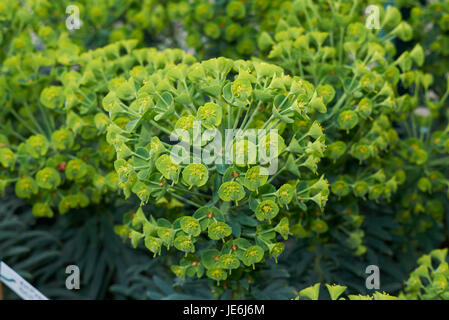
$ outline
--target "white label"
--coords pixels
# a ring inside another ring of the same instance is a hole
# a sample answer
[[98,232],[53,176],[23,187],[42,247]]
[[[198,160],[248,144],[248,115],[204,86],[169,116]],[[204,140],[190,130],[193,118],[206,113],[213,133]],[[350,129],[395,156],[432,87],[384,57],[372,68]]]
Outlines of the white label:
[[24,279],[12,269],[7,265],[4,262],[0,261],[0,281],[1,281],[23,299],[26,300],[48,300],[48,298],[46,297]]

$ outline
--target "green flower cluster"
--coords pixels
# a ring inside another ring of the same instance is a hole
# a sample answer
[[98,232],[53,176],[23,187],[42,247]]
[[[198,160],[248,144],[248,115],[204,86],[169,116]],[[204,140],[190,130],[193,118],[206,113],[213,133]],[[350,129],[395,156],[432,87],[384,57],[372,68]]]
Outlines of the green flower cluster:
[[[387,294],[389,293],[375,291],[372,295],[351,294],[347,295],[347,299],[352,300],[403,300],[403,299]],[[314,285],[301,290],[293,300],[320,300],[320,294],[321,285],[322,284],[318,283]],[[347,300],[341,295],[346,292],[347,287],[345,286],[333,284],[325,284],[327,291],[328,297],[325,298],[328,300]]]
[[[446,77],[449,70],[447,62],[447,53],[448,30],[446,21],[449,16],[449,7],[447,1],[398,1],[397,6],[409,12],[408,22],[412,28],[414,38],[406,39],[409,47],[425,47],[425,63],[416,71],[407,73],[404,78],[405,84],[415,82],[414,90],[401,96],[404,105],[409,111],[398,124],[398,130],[403,134],[392,157],[386,160],[390,168],[396,168],[404,172],[404,184],[399,190],[395,208],[397,219],[401,224],[398,233],[410,237],[415,246],[423,237],[428,238],[431,234],[439,234],[440,238],[444,237],[441,232],[446,219],[447,205],[447,200],[449,196],[449,173],[447,168],[449,148],[449,114],[447,110],[447,98],[449,94],[449,85]],[[408,56],[422,59],[423,53],[416,56],[416,49],[410,50]]]
[[[174,32],[171,26],[165,22],[169,19],[167,5],[158,1],[122,0],[80,0],[76,1],[64,0],[53,1],[49,0],[26,0],[22,1],[10,0],[0,0],[0,24],[2,31],[0,42],[7,50],[0,52],[0,57],[3,58],[15,50],[32,49],[34,45],[41,47],[49,41],[57,39],[60,34],[67,31],[67,25],[75,27],[70,33],[72,41],[83,48],[97,48],[118,41],[134,39],[140,43],[146,41],[152,44],[162,44],[166,38],[170,39]],[[176,1],[169,1],[169,6],[173,5]],[[76,26],[77,21],[78,17],[80,25]],[[70,50],[66,50],[68,55]]]
[[[406,96],[411,111],[406,121],[400,123],[400,126],[405,133],[392,156],[393,157],[385,159],[391,168],[395,167],[404,172],[404,183],[399,190],[396,202],[397,219],[401,222],[400,234],[409,234],[417,242],[420,237],[429,235],[440,229],[445,220],[447,199],[449,198],[449,173],[447,164],[449,160],[449,134],[448,115],[445,115],[445,100],[447,95],[433,97],[430,88],[423,88],[422,98],[417,93],[414,97]],[[418,103],[424,103],[424,107]]]
[[161,52],[154,49],[135,49],[137,40],[126,40],[113,43],[97,50],[84,52],[64,33],[58,38],[52,38],[43,42],[45,49],[23,50],[12,51],[10,55],[2,64],[3,73],[0,79],[3,106],[0,115],[3,124],[0,134],[0,191],[3,192],[8,185],[14,184],[17,196],[27,199],[33,204],[33,213],[39,217],[53,217],[53,208],[58,208],[59,213],[64,213],[73,208],[85,207],[90,204],[99,204],[103,198],[110,199],[118,188],[118,176],[113,167],[115,156],[115,148],[106,142],[106,129],[109,120],[99,104],[110,88],[122,89],[124,77],[132,76],[139,78],[150,72],[188,56],[179,50],[171,49]]
[[170,2],[167,6],[168,15],[172,23],[182,25],[182,29],[186,31],[185,46],[194,49],[199,57],[222,56],[232,58],[249,57],[257,51],[256,36],[260,30],[273,30],[282,13],[288,9],[285,5],[289,1],[281,0],[275,2],[266,0],[253,0],[245,1],[235,0],[211,2],[206,0],[196,0],[192,2],[183,0],[178,2]]
[[[112,122],[107,129],[107,141],[115,147],[118,158],[114,164],[126,197],[136,193],[142,204],[166,205],[170,209],[178,206],[197,207],[196,211],[178,218],[176,213],[161,217],[146,217],[141,208],[126,219],[127,223],[117,229],[119,233],[129,236],[135,246],[141,238],[148,249],[156,255],[164,248],[174,247],[185,254],[179,265],[171,267],[178,276],[205,274],[218,281],[226,279],[228,272],[242,265],[251,266],[269,256],[277,258],[284,249],[284,243],[278,240],[288,238],[290,226],[302,219],[297,210],[305,212],[308,208],[323,209],[329,193],[328,184],[324,177],[317,177],[316,168],[325,151],[324,135],[319,124],[310,120],[309,113],[316,112],[314,104],[318,94],[313,85],[297,77],[286,76],[281,68],[265,63],[220,58],[192,63],[185,63],[159,70],[142,79],[131,77],[127,80],[129,91],[123,92],[112,89],[103,100],[103,106],[109,113]],[[213,129],[221,136],[212,161],[205,161],[204,156],[195,160],[195,148],[205,151],[216,142],[206,132]],[[270,178],[268,164],[255,163],[257,158],[269,162],[276,157],[279,168]],[[246,133],[243,137],[233,137],[229,142],[223,141],[227,130],[240,130]],[[309,219],[319,233],[324,231],[325,223],[314,216]],[[184,147],[168,142],[171,133],[182,130],[189,135],[178,134],[176,141],[182,142]],[[307,130],[303,132],[295,130],[295,121],[301,121]],[[228,164],[224,156],[231,149],[234,157]],[[255,140],[255,130],[263,130]],[[274,176],[286,171],[281,179]],[[178,158],[179,151],[184,154]],[[260,150],[269,150],[268,154]]]
[[359,214],[359,204],[366,200],[389,201],[405,178],[405,172],[394,166],[386,166],[384,161],[397,146],[400,134],[396,129],[395,122],[400,121],[411,112],[406,103],[408,95],[400,96],[400,87],[418,87],[427,76],[417,69],[424,63],[424,52],[419,44],[410,52],[405,52],[395,60],[396,50],[392,41],[397,38],[406,40],[410,37],[411,27],[401,19],[401,14],[396,8],[389,6],[381,12],[380,23],[388,33],[382,35],[379,30],[366,28],[360,19],[367,4],[363,2],[343,2],[338,5],[329,1],[292,1],[288,16],[280,18],[274,33],[260,32],[257,44],[266,58],[283,67],[291,73],[311,81],[316,87],[328,109],[324,114],[317,113],[311,117],[325,128],[327,149],[326,154],[327,161],[323,161],[318,169],[325,173],[331,183],[331,191],[334,196],[330,198],[329,212],[336,211],[332,214],[343,218],[342,222],[355,230],[347,231],[351,248],[355,249],[357,254],[363,254],[367,248],[363,246],[360,227],[363,219]]
[[447,254],[448,248],[442,249],[434,250],[428,254],[423,255],[418,261],[418,267],[411,273],[409,278],[406,283],[405,292],[400,294],[400,296],[410,300],[449,300],[449,287],[448,283],[449,279],[449,266],[447,260]]
[[[57,1],[43,0],[25,0],[20,2],[13,0],[0,0],[0,25],[3,31],[0,37],[0,43],[11,50],[26,48],[30,49],[35,44],[41,45],[40,40],[53,38],[67,30],[67,24],[74,24],[79,16],[80,26],[71,32],[71,37],[76,44],[86,48],[99,47],[118,41],[134,39],[139,42],[165,48],[172,47],[190,48],[196,51],[198,57],[225,56],[234,58],[251,56],[257,49],[256,37],[260,28],[264,30],[273,30],[281,15],[289,10],[289,2],[284,0],[275,2],[265,0],[235,1],[228,0],[212,3],[206,0],[189,1],[185,0],[158,1],[152,0],[80,0],[76,1],[64,0]],[[66,10],[70,6],[76,6],[76,11]]]
[[409,12],[408,22],[413,29],[413,38],[411,42],[419,43],[426,49],[426,63],[422,69],[430,73],[438,79],[432,88],[439,94],[443,94],[445,89],[445,78],[449,69],[449,65],[447,61],[449,56],[449,3],[443,0],[431,1],[401,0],[396,4],[400,7]]

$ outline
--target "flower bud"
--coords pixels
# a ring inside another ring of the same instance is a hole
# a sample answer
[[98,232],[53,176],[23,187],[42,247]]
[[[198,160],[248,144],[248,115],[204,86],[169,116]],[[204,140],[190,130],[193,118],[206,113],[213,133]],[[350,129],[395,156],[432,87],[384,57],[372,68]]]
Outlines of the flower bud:
[[29,177],[23,177],[18,180],[15,185],[15,191],[16,195],[20,198],[24,198],[28,199],[32,197],[34,195],[38,193],[39,188],[37,184],[33,178]]
[[232,1],[228,3],[226,7],[226,11],[227,15],[231,18],[240,19],[244,18],[246,14],[246,9],[244,3],[243,3],[240,1]]
[[49,190],[56,189],[61,183],[61,179],[60,175],[56,169],[47,167],[37,172],[36,177],[36,181],[39,187],[43,189],[47,189]]
[[279,210],[279,208],[275,202],[271,200],[265,200],[261,202],[260,202],[255,211],[256,215],[256,218],[260,221],[266,220],[269,222],[278,214]]
[[310,109],[316,112],[322,113],[326,113],[327,111],[327,109],[323,101],[323,97],[321,96],[319,96],[315,93],[309,104]]

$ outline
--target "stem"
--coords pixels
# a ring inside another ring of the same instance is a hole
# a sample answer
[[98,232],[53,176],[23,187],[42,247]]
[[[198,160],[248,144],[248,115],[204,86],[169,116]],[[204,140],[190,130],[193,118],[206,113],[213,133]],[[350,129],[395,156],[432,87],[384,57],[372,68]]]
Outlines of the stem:
[[344,35],[344,29],[342,26],[340,29],[339,47],[339,56],[338,61],[340,67],[342,64],[343,51]]
[[442,165],[442,164],[444,165],[449,163],[449,156],[445,156],[447,157],[440,158],[429,162],[429,166],[433,166]]
[[237,128],[240,117],[242,112],[242,108],[244,107],[240,106],[239,107],[238,111],[237,116],[234,122],[233,129],[234,131]]
[[29,107],[28,102],[25,101],[25,109],[27,112],[30,119],[36,127],[40,132],[45,133],[45,129],[44,131],[43,129],[35,119],[35,118],[32,113]]
[[153,120],[150,121],[150,122],[153,126],[162,131],[168,134],[169,135],[171,135],[171,132],[167,129],[159,125]]
[[333,117],[339,110],[341,106],[347,97],[347,93],[345,92],[340,98],[334,106],[331,112],[328,116],[325,117],[324,121],[326,121]]
[[268,183],[269,183],[281,173],[285,170],[285,167],[284,167],[279,170],[271,177],[270,178],[267,182]]
[[188,193],[194,195],[198,196],[211,198],[211,195],[205,194],[204,194],[197,192],[189,190],[187,190],[174,186],[172,187],[170,188],[172,188],[179,191]]
[[190,200],[178,195],[175,193],[171,193],[172,197],[173,196],[182,202],[184,202],[194,206],[198,208],[201,208],[202,206]]
[[316,254],[314,263],[315,269],[318,275],[319,282],[323,282],[324,281],[324,277],[320,264],[320,256],[317,254]]
[[28,125],[30,124],[25,120],[12,108],[11,107],[10,111],[17,120],[23,125],[31,132],[34,134],[39,134],[39,132],[35,130],[35,129]]

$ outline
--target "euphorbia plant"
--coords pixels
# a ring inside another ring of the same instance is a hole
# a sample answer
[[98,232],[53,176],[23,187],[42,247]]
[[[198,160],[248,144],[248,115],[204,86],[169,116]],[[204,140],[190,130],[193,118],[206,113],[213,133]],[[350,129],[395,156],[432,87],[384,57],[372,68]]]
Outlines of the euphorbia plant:
[[[97,204],[117,189],[118,176],[113,170],[114,149],[106,142],[105,131],[108,120],[98,104],[109,88],[120,87],[123,78],[131,74],[138,78],[142,74],[150,73],[168,64],[190,57],[180,51],[170,49],[160,53],[155,49],[134,49],[137,43],[133,40],[115,43],[94,51],[78,54],[78,48],[63,35],[58,41],[46,43],[46,50],[13,55],[4,62],[3,69],[7,76],[18,73],[17,78],[9,82],[3,82],[5,108],[2,115],[7,125],[2,128],[0,155],[2,169],[0,177],[2,191],[9,184],[15,183],[16,194],[20,197],[29,199],[33,203],[35,216],[53,216],[53,207],[58,207],[59,213],[66,213],[70,208],[84,207],[91,203]],[[55,53],[68,48],[73,50],[70,58],[64,55],[55,57]]]
[[326,154],[327,161],[323,161],[319,167],[327,176],[332,183],[331,211],[336,210],[334,214],[342,218],[342,223],[347,226],[344,230],[349,237],[349,245],[359,254],[363,254],[366,249],[362,244],[363,231],[359,229],[364,218],[359,213],[360,209],[356,199],[383,201],[388,201],[396,191],[398,185],[404,181],[404,172],[394,167],[387,168],[381,159],[388,156],[396,145],[399,137],[394,125],[395,120],[401,120],[409,111],[400,98],[398,83],[412,87],[426,78],[422,73],[417,73],[414,79],[412,68],[423,65],[424,51],[418,44],[410,53],[406,52],[394,60],[395,49],[391,40],[398,38],[408,41],[412,35],[411,27],[401,19],[401,14],[396,8],[389,6],[383,11],[380,6],[380,26],[387,32],[383,35],[380,29],[368,29],[361,21],[364,17],[364,10],[368,4],[362,1],[349,2],[319,1],[293,1],[288,17],[280,20],[273,36],[265,32],[260,33],[258,41],[259,47],[271,61],[278,63],[293,75],[301,76],[313,83],[321,94],[328,106],[328,112],[311,117],[323,125],[328,147]]
[[433,1],[402,0],[397,2],[397,6],[402,10],[409,13],[407,21],[413,29],[413,38],[403,45],[410,46],[418,42],[426,51],[426,62],[422,69],[434,76],[436,80],[433,87],[433,91],[439,95],[443,95],[446,88],[445,86],[447,74],[449,70],[449,66],[446,59],[449,55],[448,47],[449,41],[449,4],[445,1],[441,0]]
[[[448,91],[440,97],[431,93],[433,88],[432,82],[433,78],[429,76],[429,80],[418,87],[413,96],[406,94],[401,97],[409,111],[409,115],[400,125],[403,131],[403,137],[400,142],[392,157],[384,159],[390,168],[399,168],[404,171],[405,183],[399,190],[396,203],[397,218],[401,223],[400,234],[407,234],[416,242],[423,242],[422,238],[426,239],[426,248],[433,246],[430,238],[441,241],[448,237],[445,231],[447,204],[449,196],[449,174],[448,170],[449,156],[449,126],[447,110],[445,103]],[[416,74],[417,79],[421,76]]]
[[[165,43],[172,45],[175,41],[171,24],[166,22],[168,18],[167,4],[156,1],[124,0],[80,0],[76,1],[64,0],[55,1],[45,0],[26,0],[22,1],[10,0],[0,0],[0,24],[2,31],[0,42],[5,50],[0,51],[0,58],[3,58],[16,50],[30,49],[35,45],[41,46],[43,42],[57,39],[60,33],[70,30],[71,39],[83,48],[98,48],[117,41],[133,39],[153,45]],[[173,1],[168,2],[172,5],[177,3]]]
[[[142,79],[129,78],[127,91],[112,90],[103,100],[103,106],[111,118],[107,136],[108,141],[115,146],[118,159],[114,164],[126,195],[134,193],[141,199],[141,205],[166,205],[170,208],[181,206],[185,208],[181,213],[168,211],[166,216],[145,216],[145,206],[128,217],[118,231],[130,237],[135,246],[143,238],[146,247],[156,255],[165,247],[169,249],[174,247],[184,255],[179,264],[171,268],[179,276],[201,276],[206,272],[207,276],[218,281],[226,279],[233,269],[253,265],[270,256],[276,259],[284,249],[283,239],[288,239],[290,227],[295,226],[308,207],[323,208],[329,192],[326,179],[316,175],[317,164],[325,153],[324,136],[319,124],[310,120],[309,113],[326,111],[326,107],[313,86],[308,82],[296,77],[285,76],[281,68],[261,62],[233,61],[222,57],[198,63],[170,66]],[[203,153],[196,159],[195,148],[203,150],[215,149],[211,162],[206,161]],[[311,215],[308,220],[319,233],[326,223]],[[239,129],[245,134],[226,140],[227,132]],[[302,121],[303,130],[296,130],[294,121]],[[175,144],[169,138],[174,132],[176,137]],[[271,173],[273,162],[279,162]],[[226,153],[233,153],[233,157],[227,158]],[[180,150],[184,157],[179,158]]]
[[284,4],[289,2],[284,0],[275,1],[257,0],[246,1],[232,0],[212,2],[205,0],[196,0],[192,3],[185,0],[180,1],[170,1],[167,6],[168,16],[173,24],[180,23],[186,32],[185,45],[189,48],[194,49],[199,57],[213,57],[223,56],[231,58],[249,57],[256,51],[256,35],[261,30],[273,30],[284,8]]
[[[0,88],[0,190],[13,186],[18,196],[28,200],[36,216],[52,216],[56,207],[61,214],[70,209],[115,201],[119,189],[135,211],[125,214],[124,223],[115,231],[156,255],[168,255],[157,262],[169,266],[178,277],[206,275],[222,284],[213,288],[217,296],[230,286],[237,297],[249,288],[249,283],[267,271],[288,269],[272,265],[271,257],[290,267],[294,284],[333,280],[345,268],[358,275],[357,268],[381,252],[395,260],[399,249],[414,257],[420,250],[437,247],[445,238],[442,224],[446,223],[448,130],[445,102],[449,94],[440,78],[427,73],[434,69],[422,65],[428,48],[426,40],[405,50],[394,44],[397,39],[408,42],[422,26],[420,9],[413,9],[408,23],[402,21],[401,13],[391,5],[382,9],[383,1],[216,1],[135,1],[113,0],[78,1],[82,28],[66,33],[66,1],[0,1],[2,37]],[[425,20],[438,19],[437,35],[445,31],[445,6],[440,1],[426,9]],[[380,6],[380,30],[366,28],[363,11],[370,3]],[[177,45],[195,50],[196,58],[178,49],[136,49],[141,45]],[[431,38],[431,49],[444,54],[444,37]],[[343,287],[328,286],[332,299],[343,293]],[[318,297],[317,286],[304,290],[303,297]],[[221,55],[235,59],[253,57],[252,61],[224,59]],[[197,58],[221,57],[197,62]],[[438,275],[438,287],[445,282]],[[438,63],[443,74],[445,63]],[[121,10],[105,11],[110,6]],[[374,298],[389,298],[378,293]],[[280,256],[285,246],[289,252]]]

